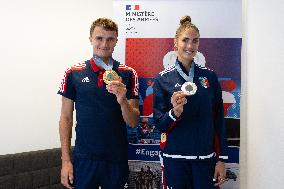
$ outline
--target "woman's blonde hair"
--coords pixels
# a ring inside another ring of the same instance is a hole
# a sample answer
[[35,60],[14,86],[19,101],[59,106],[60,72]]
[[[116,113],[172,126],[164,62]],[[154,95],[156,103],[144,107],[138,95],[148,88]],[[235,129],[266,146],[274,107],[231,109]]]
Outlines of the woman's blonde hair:
[[191,23],[191,17],[187,15],[183,16],[180,20],[180,24],[176,31],[176,33],[175,38],[178,39],[179,35],[180,37],[181,32],[185,31],[187,29],[191,28],[195,29],[198,34],[200,35],[199,30],[195,25]]

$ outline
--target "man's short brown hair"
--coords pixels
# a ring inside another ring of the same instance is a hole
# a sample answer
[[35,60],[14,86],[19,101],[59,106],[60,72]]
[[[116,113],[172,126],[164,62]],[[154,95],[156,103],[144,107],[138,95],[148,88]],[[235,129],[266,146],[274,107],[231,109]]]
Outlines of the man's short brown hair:
[[93,32],[95,27],[98,26],[99,26],[103,28],[108,31],[115,31],[118,35],[118,27],[116,23],[110,19],[108,18],[100,18],[96,20],[92,23],[90,30],[90,36],[91,36]]

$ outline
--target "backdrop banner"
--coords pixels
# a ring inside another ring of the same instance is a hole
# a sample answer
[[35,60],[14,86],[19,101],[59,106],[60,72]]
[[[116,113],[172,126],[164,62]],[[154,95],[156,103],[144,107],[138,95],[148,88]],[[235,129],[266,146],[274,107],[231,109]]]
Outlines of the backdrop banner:
[[226,164],[227,180],[221,189],[239,189],[239,155],[240,133],[240,115],[241,47],[242,43],[241,22],[241,10],[242,6],[240,0],[205,0],[201,1],[195,0],[186,1],[168,0],[150,1],[148,0],[136,1],[113,0],[114,20],[118,23],[119,29],[119,39],[118,44],[114,52],[114,58],[136,70],[139,77],[139,108],[141,114],[139,124],[137,128],[128,128],[129,154],[129,164],[130,170],[129,181],[125,187],[135,189],[162,188],[161,179],[161,169],[159,161],[159,152],[160,133],[155,127],[153,120],[153,80],[158,73],[174,63],[176,57],[173,51],[175,32],[179,24],[180,18],[185,15],[190,15],[193,23],[200,29],[200,43],[198,56],[196,58],[196,62],[215,71],[218,76],[222,89],[222,96],[224,101],[225,119],[229,148],[229,158]]

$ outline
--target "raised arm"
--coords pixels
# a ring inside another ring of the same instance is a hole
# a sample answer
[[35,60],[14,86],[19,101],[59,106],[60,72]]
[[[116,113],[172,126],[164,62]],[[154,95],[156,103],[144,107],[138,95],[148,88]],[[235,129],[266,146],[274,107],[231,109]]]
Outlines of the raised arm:
[[126,123],[131,127],[136,127],[138,123],[139,114],[138,103],[138,99],[127,99],[126,95],[127,91],[126,86],[120,81],[113,81],[107,86],[107,90],[111,93],[116,95],[117,101],[120,104],[123,118]]

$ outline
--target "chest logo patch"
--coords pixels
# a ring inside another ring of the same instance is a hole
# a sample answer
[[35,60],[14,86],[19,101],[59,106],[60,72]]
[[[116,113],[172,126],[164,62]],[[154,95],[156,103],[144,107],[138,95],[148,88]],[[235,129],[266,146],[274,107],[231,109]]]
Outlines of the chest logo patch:
[[90,82],[90,79],[87,77],[83,78],[82,80],[83,84],[85,82]]
[[182,86],[178,83],[175,84],[176,89],[177,87],[181,87]]
[[207,88],[211,85],[209,85],[209,80],[205,77],[199,77],[200,84],[205,88]]

